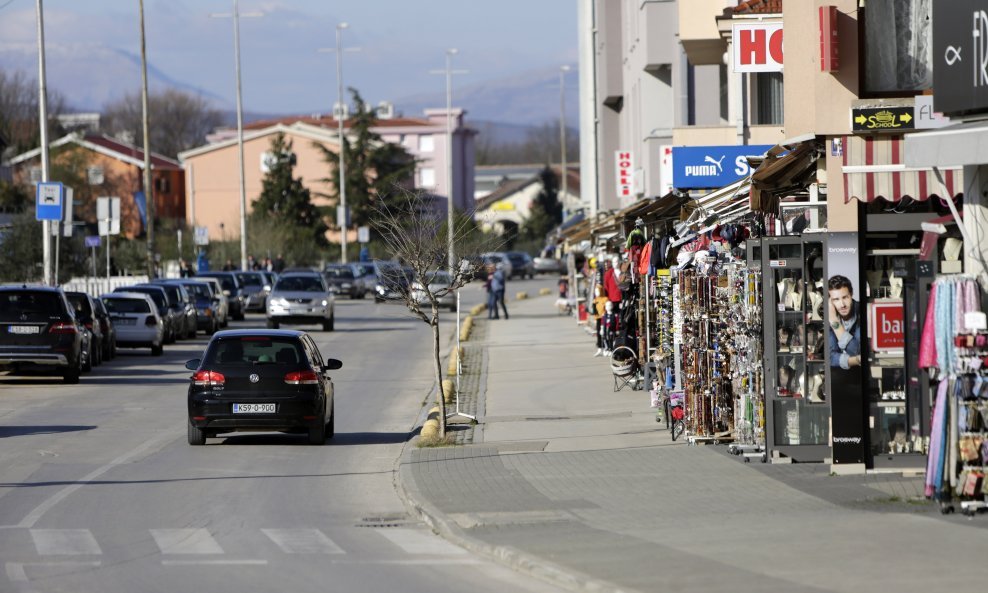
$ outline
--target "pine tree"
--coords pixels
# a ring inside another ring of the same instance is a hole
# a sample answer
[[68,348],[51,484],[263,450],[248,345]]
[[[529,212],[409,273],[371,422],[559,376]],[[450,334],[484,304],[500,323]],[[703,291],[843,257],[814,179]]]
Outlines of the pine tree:
[[325,246],[329,243],[324,239],[327,228],[320,211],[311,201],[310,191],[302,183],[301,178],[294,178],[293,174],[296,158],[292,151],[293,145],[291,141],[286,141],[284,134],[280,133],[273,138],[271,143],[269,169],[262,181],[262,193],[253,203],[252,217],[262,217],[294,228],[313,239],[318,246]]
[[522,235],[529,239],[542,239],[562,222],[563,207],[558,198],[558,184],[557,177],[547,165],[539,174],[542,189],[536,197],[531,207],[529,216],[524,222],[522,228]]

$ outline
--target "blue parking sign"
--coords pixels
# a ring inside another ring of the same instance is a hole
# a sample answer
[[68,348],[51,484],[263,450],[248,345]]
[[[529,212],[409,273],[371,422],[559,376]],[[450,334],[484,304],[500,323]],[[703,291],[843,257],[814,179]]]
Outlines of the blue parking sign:
[[43,220],[60,221],[63,217],[64,196],[65,192],[63,184],[59,182],[45,182],[37,184],[36,199],[36,220]]

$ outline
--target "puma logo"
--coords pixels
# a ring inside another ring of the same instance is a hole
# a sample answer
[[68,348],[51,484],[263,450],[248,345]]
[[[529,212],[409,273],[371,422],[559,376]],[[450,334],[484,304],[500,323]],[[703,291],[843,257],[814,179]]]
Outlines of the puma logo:
[[722,174],[723,170],[722,167],[722,163],[726,156],[727,155],[722,155],[721,159],[717,160],[710,156],[705,156],[704,161],[712,164],[718,168],[718,174]]

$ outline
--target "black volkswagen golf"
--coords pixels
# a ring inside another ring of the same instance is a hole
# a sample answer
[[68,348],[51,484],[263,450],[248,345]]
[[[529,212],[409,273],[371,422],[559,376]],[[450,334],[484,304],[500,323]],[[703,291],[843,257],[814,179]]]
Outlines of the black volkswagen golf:
[[321,445],[334,434],[334,386],[327,372],[342,368],[342,361],[335,359],[324,359],[312,338],[303,331],[277,330],[228,330],[215,333],[206,348],[203,358],[186,361],[186,368],[193,371],[188,392],[188,441],[190,445],[204,445],[207,438],[221,433],[265,431],[307,432],[309,444]]

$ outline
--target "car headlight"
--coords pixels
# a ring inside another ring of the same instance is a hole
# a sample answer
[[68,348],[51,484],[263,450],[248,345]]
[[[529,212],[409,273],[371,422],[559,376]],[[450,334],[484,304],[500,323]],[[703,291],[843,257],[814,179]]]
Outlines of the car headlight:
[[342,286],[342,288],[351,288],[352,286],[352,284],[348,283],[343,283]]
[[324,307],[328,305],[328,300],[324,299],[321,301],[321,305]]
[[281,297],[275,297],[270,299],[269,300],[269,304],[274,306],[285,307],[289,305],[286,299]]

